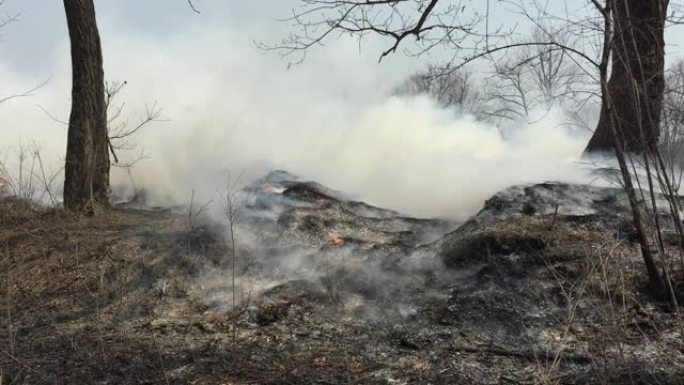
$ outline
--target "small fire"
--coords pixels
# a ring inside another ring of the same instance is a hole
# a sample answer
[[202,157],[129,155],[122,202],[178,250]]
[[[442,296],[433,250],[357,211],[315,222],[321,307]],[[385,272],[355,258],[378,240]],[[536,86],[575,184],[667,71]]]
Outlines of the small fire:
[[258,189],[258,191],[259,193],[265,195],[272,194],[274,189],[270,186],[263,186]]
[[330,236],[329,243],[334,246],[343,246],[346,242],[344,238],[339,235],[335,234],[334,234]]

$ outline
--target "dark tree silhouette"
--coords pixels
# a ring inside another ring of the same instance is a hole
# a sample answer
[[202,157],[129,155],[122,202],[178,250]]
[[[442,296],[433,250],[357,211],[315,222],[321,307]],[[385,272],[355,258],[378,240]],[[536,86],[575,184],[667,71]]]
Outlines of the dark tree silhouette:
[[93,0],[64,0],[64,4],[71,45],[72,73],[72,103],[69,121],[65,171],[64,196],[64,204],[66,208],[77,210],[92,209],[98,204],[103,205],[109,204],[110,191],[109,184],[109,157],[107,137],[107,118],[105,98],[103,61],[101,45]]
[[[614,32],[611,53],[611,70],[608,85],[608,93],[611,103],[603,104],[599,122],[585,152],[612,152],[614,145],[608,117],[611,113],[617,117],[616,122],[623,137],[621,139],[626,152],[654,151],[658,143],[660,121],[665,87],[664,78],[664,32],[669,0],[619,0],[613,2],[612,13]],[[607,111],[610,104],[615,111]]]

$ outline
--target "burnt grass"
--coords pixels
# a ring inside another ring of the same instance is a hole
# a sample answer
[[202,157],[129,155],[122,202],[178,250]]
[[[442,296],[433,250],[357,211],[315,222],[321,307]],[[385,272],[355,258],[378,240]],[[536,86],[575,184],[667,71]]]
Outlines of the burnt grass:
[[[190,232],[186,214],[160,211],[109,210],[92,217],[82,217],[56,209],[41,209],[19,200],[4,198],[0,203],[0,384],[583,384],[587,383],[684,384],[684,355],[680,317],[665,304],[653,300],[643,290],[645,278],[637,247],[630,238],[619,209],[579,216],[522,207],[517,215],[498,215],[506,204],[498,198],[494,215],[491,206],[461,226],[443,221],[418,220],[328,194],[317,185],[289,182],[273,222],[252,218],[249,226],[263,226],[258,248],[240,247],[235,275],[246,288],[238,293],[239,303],[232,306],[232,262],[230,249],[212,221],[204,220]],[[294,254],[310,274],[278,273],[277,260]],[[274,208],[262,200],[246,208],[258,212]],[[337,246],[329,244],[328,234],[340,234],[347,242]]]

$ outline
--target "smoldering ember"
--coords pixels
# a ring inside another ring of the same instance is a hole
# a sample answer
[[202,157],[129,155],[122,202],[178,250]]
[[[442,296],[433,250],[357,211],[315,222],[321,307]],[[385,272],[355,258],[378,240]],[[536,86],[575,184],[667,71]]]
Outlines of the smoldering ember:
[[412,0],[257,0],[245,3],[199,0],[153,2],[70,0],[41,3],[0,0],[0,74],[4,74],[0,101],[0,384],[684,384],[684,195],[684,65],[679,48],[684,2],[660,0],[594,0],[583,2]]

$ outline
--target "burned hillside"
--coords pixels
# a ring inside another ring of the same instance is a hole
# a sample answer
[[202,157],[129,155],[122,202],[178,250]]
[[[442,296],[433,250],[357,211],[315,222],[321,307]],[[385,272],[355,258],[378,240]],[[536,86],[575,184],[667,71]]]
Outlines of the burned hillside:
[[19,200],[3,199],[0,268],[3,298],[0,363],[2,379],[9,383],[311,384],[596,383],[680,383],[684,378],[684,361],[680,317],[644,292],[646,279],[631,229],[625,198],[619,189],[552,183],[511,187],[493,196],[477,214],[464,223],[414,218],[351,199],[319,184],[279,171],[257,180],[234,194],[237,210],[230,219],[221,208],[192,222],[182,210],[118,210],[97,218],[83,218],[58,210],[39,209]]

